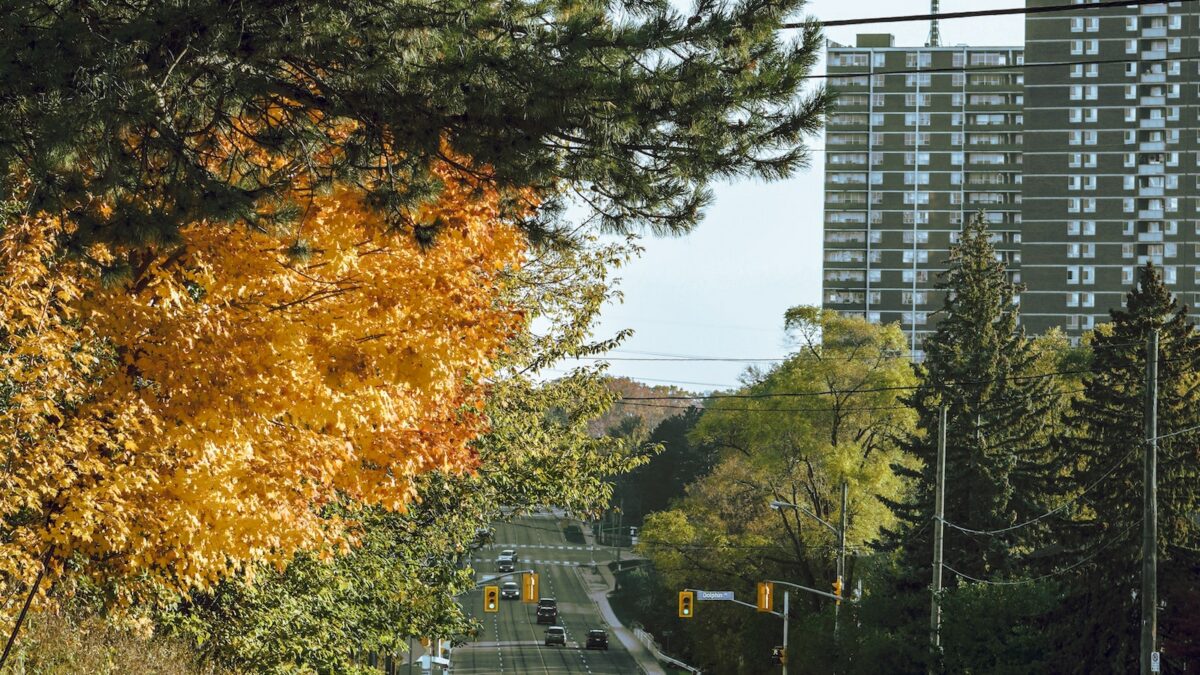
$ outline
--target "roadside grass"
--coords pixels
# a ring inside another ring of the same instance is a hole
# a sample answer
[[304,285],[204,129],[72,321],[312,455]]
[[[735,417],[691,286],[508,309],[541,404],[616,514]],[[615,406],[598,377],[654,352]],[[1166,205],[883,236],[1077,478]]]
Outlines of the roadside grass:
[[81,673],[92,675],[215,675],[224,671],[200,665],[196,653],[179,641],[155,637],[147,637],[105,625],[99,620],[45,613],[30,615],[10,659],[11,668],[5,668],[5,675],[75,675]]

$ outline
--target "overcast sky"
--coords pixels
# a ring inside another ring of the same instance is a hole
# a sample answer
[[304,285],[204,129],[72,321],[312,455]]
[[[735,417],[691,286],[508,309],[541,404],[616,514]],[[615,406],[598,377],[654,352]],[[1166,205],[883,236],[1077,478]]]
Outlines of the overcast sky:
[[[644,255],[621,272],[625,303],[605,309],[598,334],[609,335],[625,327],[636,333],[611,355],[615,358],[654,358],[657,354],[730,358],[779,358],[787,353],[782,331],[782,314],[789,306],[821,303],[823,142],[814,138],[813,166],[790,180],[767,184],[749,181],[716,186],[716,199],[697,231],[678,239],[643,239]],[[746,362],[706,362],[612,361],[609,372],[654,384],[676,384],[699,392],[735,386]],[[941,21],[942,45],[1020,45],[1023,40],[1023,17],[1017,15]],[[822,20],[831,20],[928,13],[928,0],[810,0],[805,13]],[[831,28],[825,37],[852,46],[857,32],[883,32],[895,34],[897,46],[921,46],[928,39],[928,21]],[[1021,7],[1023,0],[942,0],[941,12]]]

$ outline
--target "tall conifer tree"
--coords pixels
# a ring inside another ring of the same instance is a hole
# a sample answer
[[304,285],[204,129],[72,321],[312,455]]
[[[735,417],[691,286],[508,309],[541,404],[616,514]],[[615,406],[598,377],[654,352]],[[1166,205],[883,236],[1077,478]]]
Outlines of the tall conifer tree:
[[[1000,530],[1018,524],[1044,510],[1041,496],[1054,467],[1047,461],[1049,434],[1061,403],[1052,378],[1041,373],[1039,353],[1018,324],[1018,286],[1009,277],[992,244],[992,236],[981,217],[975,217],[964,228],[937,286],[946,295],[935,332],[924,340],[925,361],[916,366],[921,382],[908,401],[918,412],[917,432],[905,439],[906,452],[921,463],[915,467],[899,467],[899,471],[915,484],[906,502],[890,504],[903,523],[889,538],[890,545],[900,549],[901,576],[897,581],[893,629],[912,634],[897,647],[911,651],[908,657],[917,662],[925,660],[932,554],[932,523],[940,407],[947,407],[945,520],[978,531]],[[948,566],[977,579],[992,579],[1019,574],[1017,556],[1039,544],[1039,525],[1031,525],[1000,534],[972,534],[946,526],[943,559]],[[960,579],[948,571],[943,574],[943,588],[955,588]]]
[[[1018,286],[1009,279],[1004,262],[999,261],[983,219],[974,217],[965,229],[937,286],[946,296],[936,331],[925,340],[925,360],[917,367],[922,382],[909,400],[920,416],[918,432],[906,440],[906,450],[924,465],[907,473],[917,486],[910,501],[895,506],[910,528],[905,551],[914,566],[928,569],[931,558],[929,530],[925,526],[932,518],[940,407],[948,408],[945,519],[973,530],[989,531],[1007,528],[1043,511],[1041,497],[1048,472],[1046,445],[1058,403],[1053,378],[1039,371],[1040,355],[1018,324]],[[989,578],[1013,572],[1014,548],[1028,549],[1038,541],[1034,530],[1020,527],[1002,535],[975,535],[948,526],[945,531],[945,560],[948,565],[977,578]]]
[[1188,601],[1200,583],[1200,561],[1196,515],[1200,505],[1200,434],[1186,430],[1200,424],[1200,374],[1195,366],[1200,355],[1194,324],[1166,287],[1155,268],[1142,269],[1141,281],[1127,295],[1124,309],[1111,311],[1113,322],[1094,332],[1092,371],[1085,380],[1085,395],[1073,405],[1062,428],[1066,430],[1058,445],[1060,454],[1077,462],[1071,481],[1075,490],[1078,518],[1064,540],[1079,564],[1070,597],[1064,603],[1064,669],[1081,672],[1134,672],[1138,669],[1143,505],[1143,462],[1146,435],[1144,425],[1147,337],[1150,330],[1159,330],[1158,381],[1158,598],[1165,606],[1159,613],[1160,641],[1168,660],[1197,656],[1200,635]]

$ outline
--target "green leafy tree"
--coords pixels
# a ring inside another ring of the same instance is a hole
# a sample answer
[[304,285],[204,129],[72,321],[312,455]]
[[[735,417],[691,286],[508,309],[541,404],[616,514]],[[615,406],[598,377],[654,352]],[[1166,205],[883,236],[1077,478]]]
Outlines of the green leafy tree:
[[1159,597],[1166,605],[1159,614],[1161,645],[1169,660],[1197,653],[1200,637],[1189,600],[1200,585],[1200,553],[1195,544],[1200,534],[1195,515],[1200,507],[1200,458],[1195,451],[1200,437],[1192,428],[1200,424],[1200,374],[1196,366],[1200,353],[1193,321],[1168,290],[1155,267],[1143,267],[1140,280],[1127,295],[1124,309],[1111,311],[1112,322],[1098,327],[1091,337],[1092,367],[1084,382],[1085,394],[1071,407],[1057,451],[1076,461],[1071,477],[1077,504],[1077,521],[1064,537],[1069,555],[1079,564],[1061,618],[1063,647],[1060,672],[1132,672],[1138,668],[1141,572],[1145,386],[1147,339],[1150,330],[1159,331],[1158,382],[1158,558]]
[[[720,449],[715,469],[689,487],[686,496],[669,510],[648,515],[643,531],[644,549],[672,587],[731,587],[744,597],[753,597],[756,581],[784,578],[812,588],[829,589],[835,575],[836,536],[810,516],[793,509],[771,510],[772,499],[795,503],[831,523],[840,522],[840,484],[848,483],[848,547],[857,554],[894,520],[881,498],[900,500],[903,486],[892,467],[905,459],[893,439],[910,431],[914,414],[899,402],[900,393],[914,383],[904,336],[897,326],[878,327],[863,320],[810,308],[790,309],[786,321],[798,348],[794,355],[770,371],[750,374],[752,381],[733,397],[710,400],[691,440]],[[705,607],[701,618],[688,626],[698,663],[719,672],[757,672],[779,626],[738,608]],[[832,605],[819,597],[793,593],[794,612],[828,612]],[[854,586],[856,567],[853,555],[847,569],[846,588]],[[700,637],[715,630],[731,637],[719,643]]]
[[[374,0],[356,3],[327,0],[153,2],[10,2],[0,18],[0,165],[13,169],[0,191],[24,196],[32,210],[66,214],[80,225],[80,237],[131,243],[172,242],[183,223],[242,220],[263,228],[304,208],[304,194],[337,180],[359,185],[394,223],[424,236],[436,233],[437,223],[412,223],[410,208],[436,188],[430,165],[438,158],[484,177],[519,201],[532,186],[544,215],[528,226],[533,234],[562,234],[549,220],[569,194],[587,203],[608,229],[644,226],[660,232],[683,232],[698,222],[710,179],[734,176],[782,178],[809,161],[803,139],[819,130],[828,100],[822,89],[800,93],[824,43],[814,22],[794,42],[781,38],[780,23],[801,9],[804,0],[700,1],[691,15],[679,14],[668,0]],[[464,166],[453,153],[469,157],[480,170]]]

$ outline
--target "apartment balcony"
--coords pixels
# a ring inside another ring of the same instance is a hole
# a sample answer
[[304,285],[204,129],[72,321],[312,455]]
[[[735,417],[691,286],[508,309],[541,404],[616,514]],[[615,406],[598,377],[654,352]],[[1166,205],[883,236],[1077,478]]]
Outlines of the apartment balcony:
[[1166,125],[1165,122],[1166,122],[1165,118],[1144,118],[1139,121],[1139,128],[1144,129],[1164,129]]
[[1139,242],[1163,242],[1163,233],[1161,232],[1146,232],[1138,233],[1137,240]]
[[1164,189],[1160,187],[1143,187],[1138,189],[1138,197],[1160,197],[1164,195]]
[[1169,12],[1166,4],[1159,4],[1155,5],[1141,5],[1141,15],[1145,16],[1152,15],[1165,15]]
[[1141,38],[1163,38],[1167,37],[1167,29],[1164,25],[1163,27],[1148,27],[1143,29],[1141,33]]
[[1139,151],[1149,153],[1158,153],[1165,152],[1166,148],[1165,142],[1144,142],[1139,144]]
[[1165,165],[1161,164],[1144,164],[1138,166],[1138,175],[1161,175],[1165,174]]
[[1138,264],[1139,266],[1143,266],[1149,263],[1152,263],[1157,266],[1163,266],[1163,256],[1159,255],[1150,256],[1150,255],[1137,256]]
[[1161,84],[1165,83],[1167,78],[1165,73],[1142,73],[1138,81],[1143,84]]
[[1145,61],[1162,60],[1167,60],[1167,52],[1164,48],[1163,50],[1153,50],[1141,52],[1141,60]]
[[1165,96],[1143,96],[1140,100],[1140,105],[1143,107],[1164,107],[1166,104],[1166,100]]
[[1158,209],[1154,210],[1138,210],[1138,219],[1143,220],[1162,220],[1165,216],[1163,209]]

